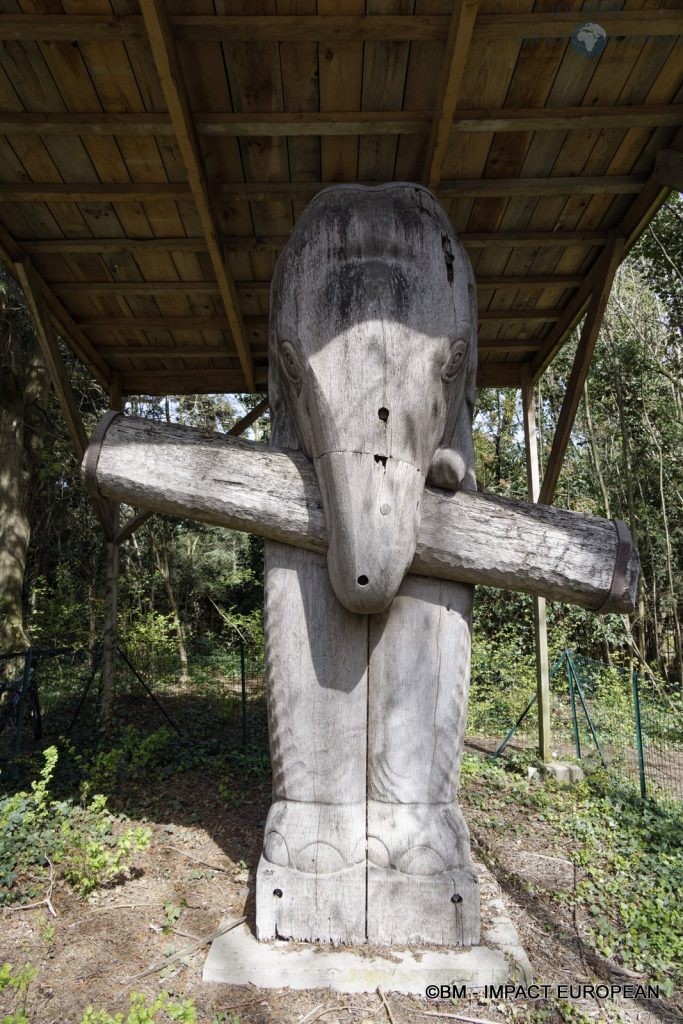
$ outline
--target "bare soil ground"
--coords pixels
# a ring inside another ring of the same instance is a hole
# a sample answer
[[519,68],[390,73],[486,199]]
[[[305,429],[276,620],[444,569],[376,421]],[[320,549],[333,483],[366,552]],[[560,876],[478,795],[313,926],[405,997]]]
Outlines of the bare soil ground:
[[[140,802],[154,837],[127,877],[83,900],[58,887],[53,894],[54,919],[45,908],[0,910],[0,961],[34,964],[40,974],[28,991],[31,1024],[77,1024],[88,1005],[126,1014],[132,991],[155,995],[164,990],[195,1003],[200,1024],[310,1024],[317,1019],[329,1024],[407,1024],[441,1018],[493,1022],[531,1021],[535,1024],[587,1024],[591,1021],[654,1022],[683,1020],[676,1003],[588,999],[563,1008],[555,1001],[484,1002],[475,995],[466,1000],[433,1002],[416,997],[372,994],[347,996],[323,991],[298,992],[206,985],[200,980],[207,947],[151,973],[144,974],[199,939],[212,934],[226,914],[254,921],[254,879],[270,797],[268,781],[237,783],[228,804],[218,795],[218,781],[201,768],[174,775]],[[575,885],[571,863],[558,854],[550,826],[540,819],[521,822],[514,805],[492,818],[480,783],[473,779],[462,794],[477,856],[486,861],[503,888],[504,900],[533,965],[536,980],[547,984],[634,980],[590,950],[578,937],[582,923],[568,916],[552,898],[553,888]],[[0,993],[0,1021],[5,1011]]]

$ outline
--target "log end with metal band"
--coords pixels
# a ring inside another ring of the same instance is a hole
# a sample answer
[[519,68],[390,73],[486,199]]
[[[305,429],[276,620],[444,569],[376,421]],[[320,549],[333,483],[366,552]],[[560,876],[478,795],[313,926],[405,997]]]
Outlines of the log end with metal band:
[[81,469],[86,490],[95,499],[103,497],[99,489],[97,475],[97,467],[99,458],[108,429],[117,418],[124,416],[119,411],[111,410],[102,417],[91,437],[83,457]]
[[632,537],[628,528],[624,522],[616,518],[612,520],[616,531],[617,544],[612,581],[609,592],[605,601],[597,610],[599,614],[622,611],[625,598],[629,601],[631,608],[635,606],[636,595],[639,571],[639,556],[633,544]]
[[[314,464],[304,454],[197,429],[108,413],[99,424],[85,454],[83,468],[87,489],[99,498],[247,532],[309,550],[325,552],[329,541]],[[624,524],[551,507],[475,492],[451,493],[427,486],[423,493],[417,547],[410,574],[509,589],[577,605],[599,612],[628,612],[634,608],[639,569],[638,555]]]

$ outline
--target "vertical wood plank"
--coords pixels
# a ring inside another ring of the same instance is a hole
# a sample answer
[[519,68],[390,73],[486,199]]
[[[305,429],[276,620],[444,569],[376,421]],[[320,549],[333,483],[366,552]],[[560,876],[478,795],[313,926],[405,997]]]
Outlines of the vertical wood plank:
[[[544,762],[550,760],[551,723],[550,714],[549,670],[546,598],[533,596],[533,605],[536,666],[538,718],[538,755]],[[540,471],[533,385],[526,366],[523,370],[522,398],[528,496],[531,501],[538,502],[540,487]]]

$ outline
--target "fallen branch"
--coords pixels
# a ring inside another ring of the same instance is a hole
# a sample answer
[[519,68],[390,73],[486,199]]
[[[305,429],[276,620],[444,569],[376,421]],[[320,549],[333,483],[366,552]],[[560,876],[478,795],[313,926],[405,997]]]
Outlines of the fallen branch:
[[52,903],[51,898],[54,886],[54,868],[52,863],[46,854],[46,859],[50,867],[50,879],[48,889],[46,895],[42,900],[29,904],[16,907],[4,907],[3,909],[8,912],[17,912],[37,909],[46,906],[53,917],[58,917],[57,913]]
[[242,924],[246,921],[246,917],[242,917],[236,921],[228,924],[219,926],[213,933],[198,940],[187,947],[164,959],[153,964],[143,972],[122,980],[121,984],[130,984],[143,978],[162,970],[167,966],[181,959],[185,956],[195,952],[204,946],[209,944],[219,937]]
[[378,986],[376,991],[380,998],[383,1004],[390,1022],[392,1024],[396,1024],[396,1022],[388,1002],[384,994],[379,986]]
[[221,872],[228,873],[230,869],[219,866],[203,860],[188,852],[167,844],[163,844],[161,848],[171,850],[188,858],[213,870]]

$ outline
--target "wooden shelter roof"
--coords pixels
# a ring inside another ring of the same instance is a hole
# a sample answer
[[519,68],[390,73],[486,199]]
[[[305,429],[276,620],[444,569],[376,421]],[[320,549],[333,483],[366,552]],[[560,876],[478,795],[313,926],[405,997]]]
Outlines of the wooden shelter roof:
[[[59,332],[105,385],[131,394],[263,390],[266,384],[269,284],[276,257],[303,206],[325,183],[423,180],[438,193],[471,256],[479,288],[480,383],[515,386],[541,373],[587,306],[611,262],[628,250],[672,187],[680,184],[683,143],[683,8],[655,0],[615,0],[611,4],[514,0],[225,0],[0,0],[0,255],[29,271]],[[586,20],[601,25],[608,43],[598,55],[580,54],[570,36]]]

